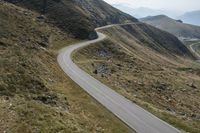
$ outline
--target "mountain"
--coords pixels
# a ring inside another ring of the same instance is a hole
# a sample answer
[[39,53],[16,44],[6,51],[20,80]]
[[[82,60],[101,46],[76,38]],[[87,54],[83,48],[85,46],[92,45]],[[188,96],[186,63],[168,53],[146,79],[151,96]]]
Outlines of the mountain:
[[[78,6],[78,1],[73,5],[74,1],[66,0],[65,3],[72,3],[72,5],[64,6],[66,4],[57,3],[49,0],[48,7],[45,11],[45,16],[41,6],[41,0],[37,0],[19,1],[15,0],[10,3],[4,1],[0,1],[0,37],[1,65],[0,70],[1,74],[0,83],[0,133],[6,132],[17,133],[26,133],[35,132],[54,133],[58,132],[71,133],[88,133],[92,132],[121,133],[131,133],[130,129],[120,121],[112,114],[99,104],[78,86],[67,76],[63,72],[58,65],[57,60],[57,52],[63,47],[68,46],[76,42],[81,41],[80,38],[87,38],[88,31],[93,31],[93,27],[107,23],[127,21],[124,19],[128,17],[134,21],[137,20],[113,8],[106,10],[113,11],[108,13],[100,6],[92,8],[99,9],[97,13],[104,13],[106,14],[94,19],[102,19],[100,23],[96,24],[95,20],[93,21],[89,18],[89,14],[84,12],[83,7]],[[110,13],[116,16],[114,21],[110,16],[105,16]],[[92,3],[99,2],[95,0],[90,2]],[[105,5],[101,5],[109,8],[111,6]]]
[[[188,71],[190,80],[184,80],[184,83],[180,82],[180,88],[173,90],[186,89],[193,94],[187,94],[191,97],[198,93],[195,89],[191,90],[190,82],[194,80],[193,87],[197,86],[195,81],[200,78],[197,76],[192,80],[192,76],[198,72],[194,67],[194,63],[191,59],[193,58],[191,54],[181,42],[174,36],[168,33],[143,23],[138,22],[135,18],[120,11],[112,7],[101,0],[4,0],[0,2],[0,37],[1,65],[0,70],[1,74],[0,83],[0,132],[23,133],[35,132],[54,133],[58,132],[71,133],[88,133],[92,132],[121,133],[129,133],[133,131],[86,93],[67,76],[66,76],[57,63],[57,56],[60,49],[78,42],[86,40],[89,36],[90,39],[95,38],[94,28],[104,25],[116,23],[134,23],[131,25],[118,26],[113,29],[105,29],[101,32],[116,36],[112,40],[112,46],[109,50],[117,51],[114,57],[115,61],[124,61],[112,65],[119,66],[124,63],[129,67],[121,69],[124,70],[130,70],[135,73],[129,72],[127,76],[122,73],[115,74],[118,80],[113,80],[116,86],[120,77],[131,77],[139,75],[138,80],[145,81],[148,73],[151,85],[147,86],[145,90],[153,89],[144,94],[151,94],[164,90],[168,91],[177,84],[170,84],[170,81],[165,84],[159,82],[161,78],[164,81],[176,77],[178,72],[183,70],[185,75]],[[156,93],[156,100],[163,99],[158,103],[170,103],[170,95],[159,97]],[[178,66],[172,64],[177,64],[177,59],[184,57],[184,62],[188,62],[193,65],[188,67],[185,63]],[[196,112],[192,110],[194,114],[186,115],[198,118],[199,108]],[[195,101],[191,108],[198,107],[199,95]],[[134,78],[129,81],[122,79],[134,87],[135,83]],[[105,52],[110,43],[105,42]],[[99,52],[98,50],[91,52],[90,56]],[[137,86],[139,90],[143,89],[140,82],[141,86]],[[160,79],[155,78],[161,73]],[[82,51],[83,55],[90,53]],[[168,107],[164,104],[161,108]],[[119,43],[121,47],[114,45]],[[115,68],[111,72],[117,72]],[[187,103],[184,107],[190,107]],[[123,83],[124,89],[127,85]],[[120,50],[125,50],[125,52],[120,52]],[[141,71],[144,67],[146,71]],[[171,90],[169,94],[174,94]],[[189,103],[192,98],[188,98]],[[106,60],[107,64],[111,61]],[[181,103],[176,105],[185,105]],[[100,66],[99,69],[105,68]],[[154,75],[151,79],[151,74]],[[100,45],[93,45],[98,47]],[[101,60],[97,62],[101,63]],[[91,62],[90,66],[93,66]],[[176,93],[177,95],[182,93]],[[175,59],[172,61],[168,60]]]
[[196,11],[188,12],[178,17],[178,19],[180,19],[185,23],[196,25],[200,26],[200,10]]
[[126,4],[113,4],[114,8],[115,6],[116,8],[121,10],[137,18],[141,18],[149,16],[154,16],[162,14],[168,15],[174,18],[180,15],[180,13],[179,12],[163,10],[147,8],[148,7],[133,8]]
[[190,52],[176,37],[171,34],[158,29],[152,26],[150,26],[146,24],[140,23],[142,24],[132,25],[126,25],[121,27],[124,29],[130,34],[140,41],[142,45],[146,46],[154,50],[163,55],[167,55],[167,57],[170,57],[172,55],[176,55],[183,56],[187,57],[192,58],[192,56]]
[[114,8],[103,1],[101,0],[47,0],[49,1],[43,0],[4,0],[10,2],[23,7],[36,11],[40,13],[44,13],[47,18],[54,24],[61,28],[65,31],[72,33],[75,37],[83,39],[83,38],[87,38],[90,34],[90,33],[94,32],[94,28],[100,26],[116,23],[135,22],[137,21],[137,19]]
[[175,20],[164,15],[159,15],[157,16],[151,16],[144,18],[140,19],[140,21],[141,21],[156,27],[160,29],[168,32],[175,35],[176,36],[182,38],[182,37],[185,38],[200,38],[200,27],[198,26],[196,26],[188,24],[183,23],[181,20]]

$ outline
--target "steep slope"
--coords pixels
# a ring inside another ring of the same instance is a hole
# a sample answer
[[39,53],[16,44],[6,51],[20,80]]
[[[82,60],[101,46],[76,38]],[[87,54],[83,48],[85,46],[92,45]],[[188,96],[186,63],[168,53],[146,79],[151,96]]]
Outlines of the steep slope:
[[130,22],[137,22],[137,19],[136,19],[129,15],[124,13],[117,9],[113,7],[101,0],[75,0],[76,3],[74,4],[78,4],[84,11],[86,15],[87,13],[91,19],[96,27],[97,27],[110,24],[114,24]]
[[114,8],[103,1],[101,0],[48,0],[45,4],[44,0],[5,0],[27,8],[30,9],[34,10],[38,12],[43,12],[51,22],[55,24],[65,31],[70,32],[77,37],[82,39],[87,38],[90,36],[94,39],[95,35],[89,35],[94,32],[94,28],[100,26],[115,23],[133,22],[137,21],[136,19],[131,16],[124,13]]
[[[63,73],[56,63],[56,56],[58,49],[73,42],[81,41],[74,38],[84,39],[88,37],[90,33],[94,33],[94,27],[106,24],[114,23],[137,22],[136,19],[113,8],[100,0],[43,0],[4,0],[14,3],[15,5],[0,1],[0,36],[1,64],[0,95],[0,119],[0,132],[48,132],[52,133],[59,132],[71,132],[86,133],[90,132],[123,133],[133,132],[128,127],[121,122],[103,107],[101,106],[76,85],[67,77]],[[156,50],[156,60],[172,63],[161,56],[157,52],[163,53],[167,57],[174,58],[185,55],[187,58],[191,58],[190,52],[188,53],[177,39],[173,36],[160,30],[142,24],[142,26],[132,26],[128,32],[129,27],[122,26],[117,35],[119,37],[113,40],[118,40],[123,34],[127,35],[131,38],[133,36],[135,27],[139,30],[134,42],[138,42],[138,55],[141,51],[145,56],[154,56]],[[129,55],[133,47],[129,44],[129,39],[122,40]],[[152,58],[147,59],[140,57],[137,62],[148,64],[152,62],[157,62]],[[154,63],[151,68],[145,67],[148,70],[154,70],[154,66],[160,70],[159,63]],[[140,49],[143,46],[153,50],[151,52]],[[117,53],[118,61],[125,54]],[[133,57],[128,56],[126,62]],[[156,38],[155,35],[160,35],[160,39]],[[168,48],[169,46],[175,48],[175,50]],[[119,47],[113,47],[114,50]],[[163,42],[167,47],[163,46]],[[130,67],[134,65],[129,64]]]
[[[77,51],[73,55],[74,61],[84,70],[94,77],[124,96],[134,102],[151,112],[165,121],[173,125],[182,130],[193,133],[199,133],[200,115],[199,117],[200,111],[200,64],[185,57],[190,55],[183,56],[184,51],[186,50],[185,46],[178,41],[174,36],[156,29],[150,26],[139,23],[136,24],[122,25],[114,26],[100,30],[102,32],[108,36],[108,39],[100,43],[91,45]],[[160,40],[166,40],[163,42]],[[183,48],[180,48],[181,44]]]
[[54,25],[47,23],[45,18],[41,20],[41,14],[7,3],[0,1],[0,67],[0,71],[1,75],[0,80],[0,132],[23,133],[37,132],[48,133],[55,133],[59,132],[70,133],[88,133],[92,132],[121,133],[128,133],[133,132],[109,112],[102,107],[85,92],[67,77],[60,68],[57,63],[57,52],[59,48],[66,46],[78,41],[78,40],[73,39],[73,36],[62,31]]
[[189,50],[174,36],[166,32],[164,32],[152,26],[142,23],[136,23],[138,24],[128,25],[123,25],[122,28],[132,36],[133,36],[141,43],[139,44],[147,46],[152,49],[153,49],[158,52],[165,55],[170,56],[177,56],[175,55],[183,56],[191,58],[193,58],[193,57]]
[[164,15],[160,15],[156,16],[152,16],[140,19],[141,21],[156,27],[160,29],[168,32],[178,37],[183,38],[200,38],[200,27],[198,26],[191,25],[180,22],[182,21],[177,21],[168,17]]
[[188,12],[178,17],[178,19],[184,20],[183,21],[184,23],[193,24],[191,25],[196,25],[200,26],[200,18],[199,20],[200,16],[200,10],[196,11]]

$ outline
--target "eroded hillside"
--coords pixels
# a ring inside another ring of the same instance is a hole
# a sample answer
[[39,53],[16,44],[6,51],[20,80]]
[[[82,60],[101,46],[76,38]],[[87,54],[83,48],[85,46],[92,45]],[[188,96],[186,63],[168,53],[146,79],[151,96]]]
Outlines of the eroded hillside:
[[106,40],[97,44],[94,44],[75,52],[73,56],[75,62],[84,70],[93,76],[112,88],[132,101],[143,107],[162,119],[180,129],[193,133],[198,133],[200,130],[199,128],[200,120],[199,112],[200,108],[200,64],[199,64],[192,60],[193,58],[191,54],[183,44],[176,38],[169,34],[156,29],[150,26],[139,23],[129,25],[115,26],[99,30],[109,36]]

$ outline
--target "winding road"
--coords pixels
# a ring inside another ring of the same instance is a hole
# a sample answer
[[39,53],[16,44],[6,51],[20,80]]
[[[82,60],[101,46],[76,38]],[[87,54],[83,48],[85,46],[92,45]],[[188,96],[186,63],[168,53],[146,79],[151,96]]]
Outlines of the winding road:
[[191,51],[195,54],[198,60],[196,61],[199,62],[200,62],[200,54],[196,52],[193,48],[193,46],[199,44],[200,45],[199,41],[198,43],[194,43],[190,45],[190,47]]
[[[104,40],[107,37],[103,34],[98,32],[98,38],[94,40],[87,41],[79,43],[66,47],[59,51],[59,54],[57,59],[60,66],[63,70],[68,76],[88,93],[95,99],[104,106],[121,120],[138,133],[181,133],[181,132],[172,126],[161,120],[145,110],[127,99],[113,90],[94,78],[84,71],[79,68],[71,59],[71,55],[73,51],[80,48],[91,44],[96,45],[94,43]],[[98,29],[107,28],[115,25],[110,25],[105,27],[97,28]]]

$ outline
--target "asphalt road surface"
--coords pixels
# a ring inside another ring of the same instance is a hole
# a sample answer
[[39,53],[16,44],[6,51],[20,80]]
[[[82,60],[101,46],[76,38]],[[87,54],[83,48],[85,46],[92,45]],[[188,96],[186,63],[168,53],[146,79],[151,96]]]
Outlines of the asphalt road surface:
[[[181,133],[181,132],[172,126],[161,120],[145,110],[127,99],[102,83],[91,76],[87,73],[82,70],[72,61],[71,56],[72,52],[77,49],[88,45],[97,45],[94,43],[101,41],[107,37],[103,34],[98,32],[98,39],[83,42],[72,45],[62,49],[60,51],[57,59],[60,66],[63,70],[68,76],[88,93],[95,99],[104,106],[121,120],[134,130],[139,133]],[[100,27],[103,28],[107,28],[111,26],[107,26],[105,27]]]
[[200,56],[193,48],[193,46],[199,44],[200,45],[199,43],[193,43],[195,44],[191,44],[190,47],[191,51],[196,55],[198,59],[197,62],[200,62]]

